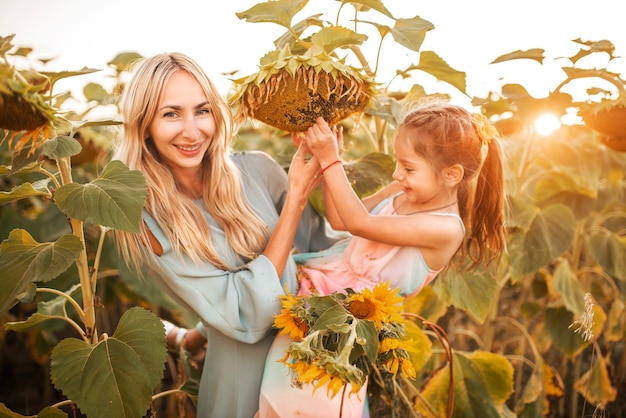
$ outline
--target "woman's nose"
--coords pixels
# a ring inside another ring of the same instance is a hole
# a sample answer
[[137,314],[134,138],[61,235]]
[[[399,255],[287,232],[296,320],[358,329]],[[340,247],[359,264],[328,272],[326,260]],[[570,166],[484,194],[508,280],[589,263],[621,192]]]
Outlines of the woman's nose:
[[183,128],[183,136],[187,138],[194,139],[198,138],[199,132],[198,125],[195,117],[191,116],[184,117]]

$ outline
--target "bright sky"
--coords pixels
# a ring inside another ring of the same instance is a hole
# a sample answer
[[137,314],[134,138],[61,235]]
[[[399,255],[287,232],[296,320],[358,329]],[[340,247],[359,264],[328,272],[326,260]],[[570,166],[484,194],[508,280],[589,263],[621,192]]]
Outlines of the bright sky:
[[[91,81],[102,82],[108,74],[106,63],[122,52],[133,51],[145,56],[163,52],[179,51],[187,53],[201,64],[226,95],[231,84],[227,77],[221,74],[239,70],[236,77],[255,73],[260,56],[274,48],[273,41],[285,31],[277,25],[268,23],[251,23],[239,19],[234,13],[245,11],[260,1],[252,0],[209,1],[205,0],[0,0],[0,37],[15,33],[14,44],[34,48],[33,58],[55,58],[45,69],[49,71],[76,70],[85,67],[101,69],[106,71],[74,78],[72,82],[82,86]],[[580,38],[584,41],[610,40],[615,46],[618,57],[626,54],[626,33],[623,27],[623,0],[515,0],[383,0],[384,5],[397,17],[408,18],[418,16],[433,23],[436,28],[427,34],[422,49],[434,51],[453,68],[467,73],[468,94],[485,97],[488,91],[510,82],[522,84],[536,97],[544,97],[564,79],[559,58],[573,55],[581,48],[571,40]],[[404,68],[418,61],[418,55],[395,44],[390,35],[383,46],[382,65],[377,81],[388,82],[397,68]],[[527,50],[533,48],[546,49],[545,69],[530,60],[489,65],[498,56],[518,50]],[[310,0],[309,5],[295,17],[294,22],[323,10],[330,11],[322,17],[334,21],[338,4],[337,0]],[[455,92],[446,85],[434,83],[431,76],[417,80],[426,86],[428,92]],[[365,51],[368,59],[373,63],[378,40],[374,33]],[[626,59],[615,61],[613,71],[626,74]],[[607,59],[600,59],[592,65],[604,66]],[[378,13],[371,12],[373,20],[380,22]],[[59,88],[74,88],[58,84]]]

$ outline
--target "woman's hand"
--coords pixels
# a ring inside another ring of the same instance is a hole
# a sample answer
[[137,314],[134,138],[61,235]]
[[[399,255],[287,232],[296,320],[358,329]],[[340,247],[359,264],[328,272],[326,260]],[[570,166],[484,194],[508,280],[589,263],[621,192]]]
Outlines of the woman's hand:
[[320,166],[316,157],[306,158],[311,153],[305,141],[302,141],[292,159],[288,174],[289,182],[289,187],[299,194],[308,197],[313,190],[319,185],[322,179],[320,175]]
[[339,157],[343,142],[343,132],[342,128],[330,127],[322,117],[319,117],[314,125],[313,125],[306,131],[304,136],[305,142],[311,152],[319,161],[321,167],[324,167],[333,162],[340,159]]

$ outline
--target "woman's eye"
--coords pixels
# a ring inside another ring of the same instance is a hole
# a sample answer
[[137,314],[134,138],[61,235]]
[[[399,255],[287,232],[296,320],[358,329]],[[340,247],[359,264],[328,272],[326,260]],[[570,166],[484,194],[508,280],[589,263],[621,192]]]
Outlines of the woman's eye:
[[176,112],[170,111],[171,112],[167,112],[163,114],[163,117],[169,118],[174,117],[176,116]]
[[198,112],[198,114],[203,115],[207,115],[211,113],[211,109],[207,109],[209,108],[205,109],[200,109]]

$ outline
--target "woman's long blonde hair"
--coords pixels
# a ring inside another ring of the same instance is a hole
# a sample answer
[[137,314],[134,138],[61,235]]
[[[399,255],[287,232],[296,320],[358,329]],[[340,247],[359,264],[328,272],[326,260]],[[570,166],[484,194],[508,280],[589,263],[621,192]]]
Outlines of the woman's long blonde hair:
[[[124,132],[113,157],[127,165],[131,169],[140,170],[147,180],[147,197],[145,208],[160,226],[178,256],[185,254],[195,261],[205,260],[224,270],[234,270],[240,267],[227,264],[217,253],[212,243],[210,229],[204,214],[195,202],[182,193],[171,171],[161,158],[149,136],[148,128],[156,113],[160,93],[172,75],[178,71],[185,71],[195,78],[203,90],[211,106],[216,127],[215,134],[203,159],[201,177],[197,180],[203,184],[203,206],[225,232],[227,244],[246,262],[262,251],[269,236],[268,226],[249,208],[243,192],[239,170],[232,162],[229,156],[233,132],[233,120],[231,110],[207,76],[197,63],[182,53],[169,53],[154,56],[138,62],[132,77],[125,87],[120,102],[124,125]],[[147,226],[142,223],[142,231],[138,234],[121,231],[115,233],[119,248],[126,262],[140,269],[150,247]]]

